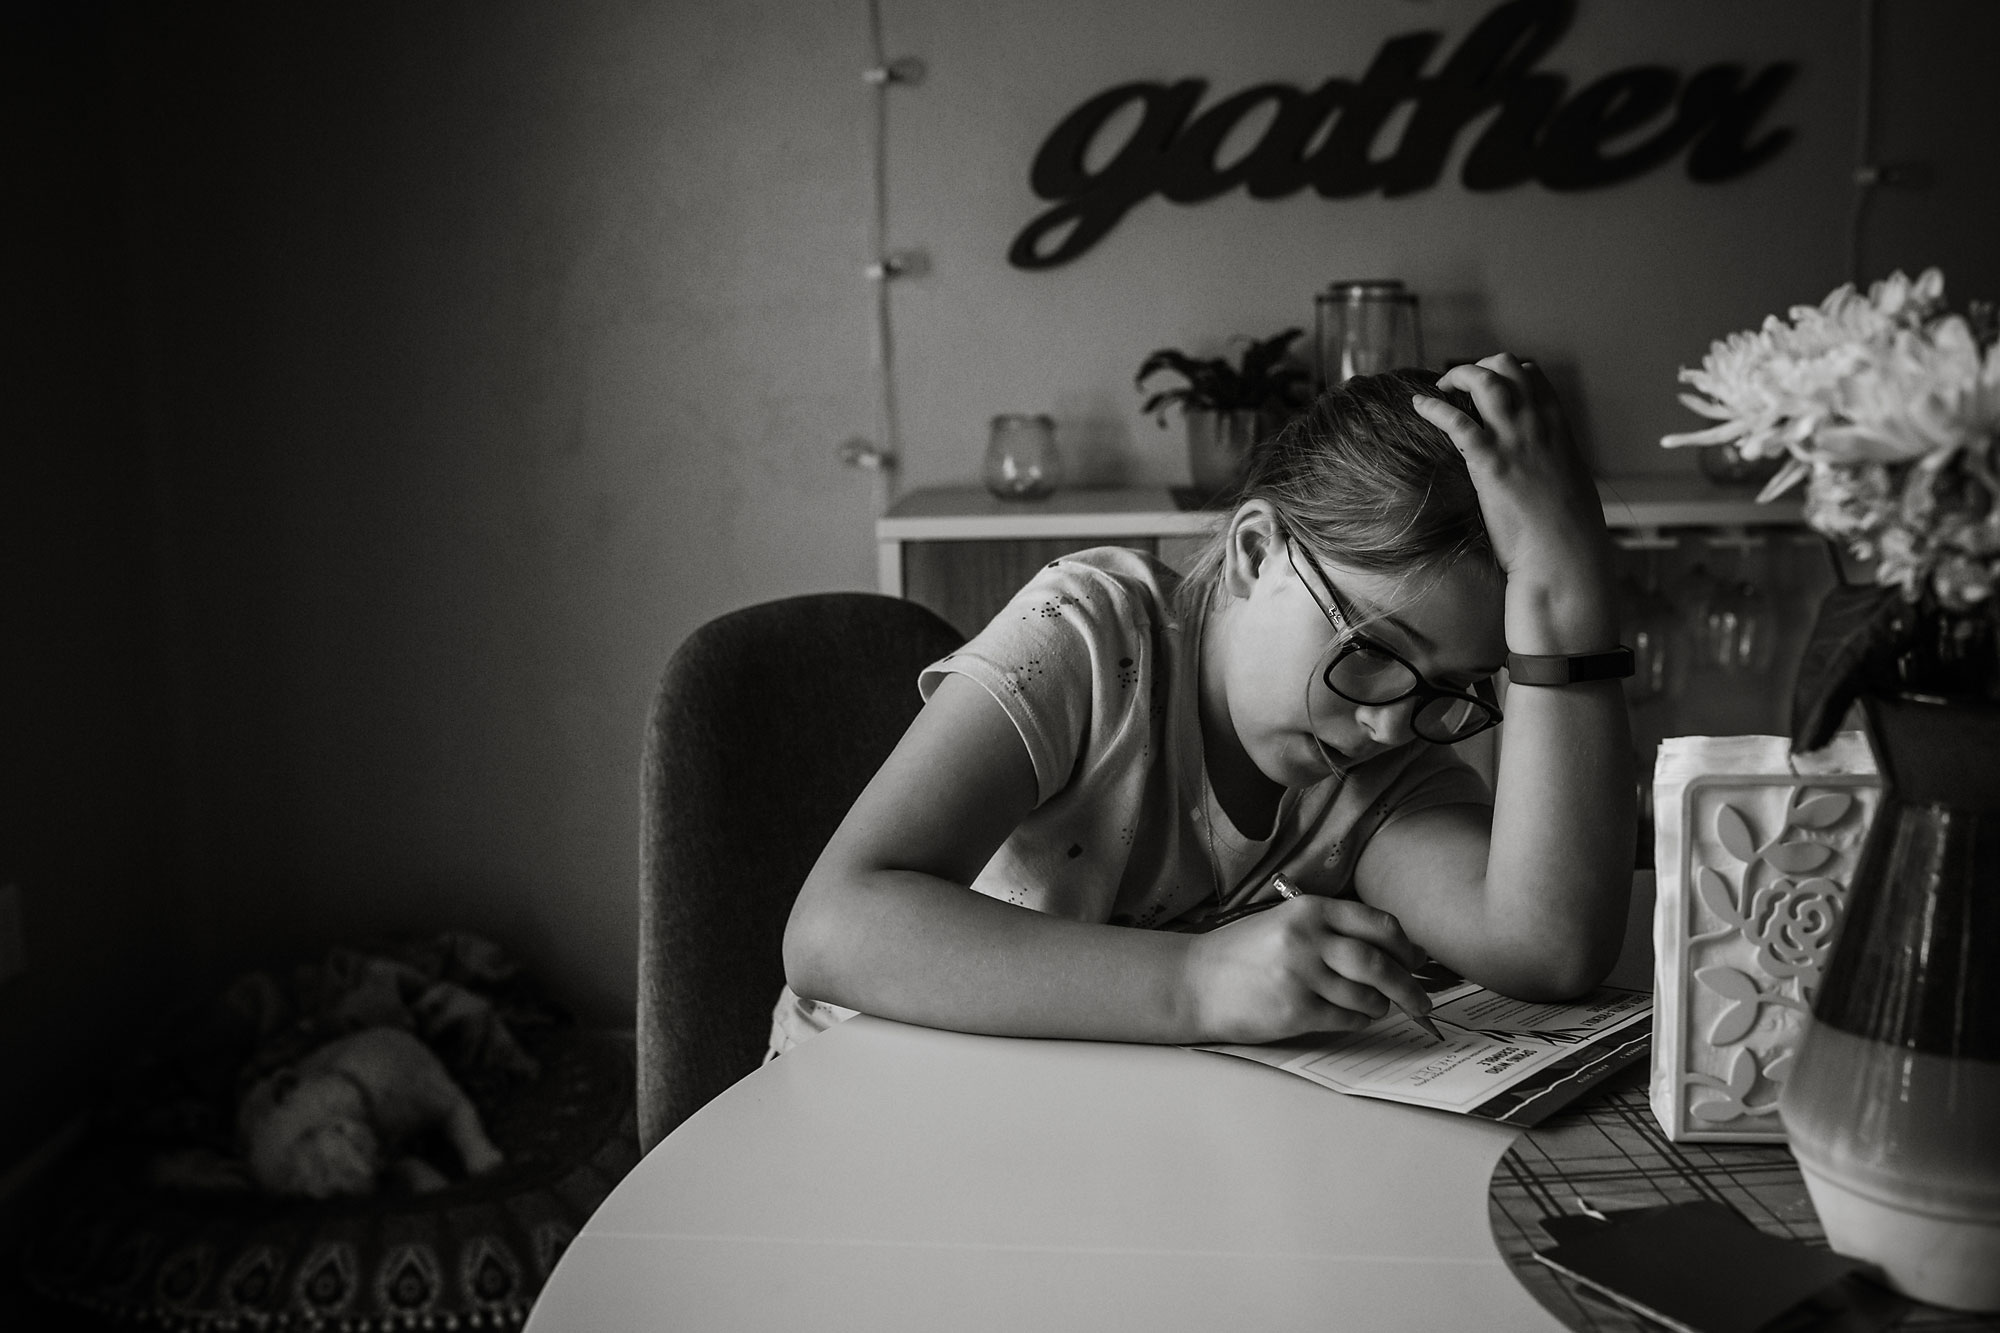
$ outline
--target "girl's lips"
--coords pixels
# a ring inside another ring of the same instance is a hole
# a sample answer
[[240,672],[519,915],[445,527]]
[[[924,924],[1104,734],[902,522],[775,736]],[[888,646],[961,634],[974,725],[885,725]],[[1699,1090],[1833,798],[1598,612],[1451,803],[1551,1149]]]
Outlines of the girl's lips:
[[1337,767],[1346,767],[1358,762],[1359,758],[1349,749],[1308,733],[1307,742],[1315,756],[1322,756],[1322,762],[1327,758],[1331,758]]

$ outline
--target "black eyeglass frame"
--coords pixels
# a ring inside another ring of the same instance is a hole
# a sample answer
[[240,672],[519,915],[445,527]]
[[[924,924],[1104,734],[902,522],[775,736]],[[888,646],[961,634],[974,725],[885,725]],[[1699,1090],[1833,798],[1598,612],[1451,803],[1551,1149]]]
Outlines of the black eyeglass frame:
[[[1310,597],[1342,641],[1322,673],[1323,684],[1338,697],[1365,706],[1385,706],[1416,697],[1418,704],[1411,718],[1412,731],[1422,739],[1438,744],[1456,744],[1491,729],[1505,719],[1489,678],[1475,683],[1473,693],[1443,689],[1430,682],[1417,667],[1387,646],[1355,631],[1344,609],[1340,607],[1335,586],[1311,554],[1290,533],[1286,533],[1287,560]],[[1348,693],[1333,682],[1334,669],[1351,654],[1364,649],[1390,659],[1409,672],[1415,683],[1409,690],[1386,699],[1364,699]],[[1476,704],[1490,716],[1482,725],[1446,738],[1427,735],[1418,723],[1425,704],[1435,697]],[[1326,589],[1326,602],[1316,595],[1292,556],[1295,550],[1302,553]]]

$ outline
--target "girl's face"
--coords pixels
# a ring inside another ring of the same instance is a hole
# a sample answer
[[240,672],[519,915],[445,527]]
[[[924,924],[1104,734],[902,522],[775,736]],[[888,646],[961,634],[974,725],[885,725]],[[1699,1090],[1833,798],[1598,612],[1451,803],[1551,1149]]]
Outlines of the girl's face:
[[1205,706],[1220,706],[1228,715],[1221,736],[1234,735],[1251,764],[1273,782],[1288,787],[1308,785],[1329,776],[1329,760],[1344,769],[1413,740],[1414,698],[1383,705],[1355,704],[1328,689],[1322,674],[1341,640],[1324,611],[1330,597],[1343,618],[1366,637],[1394,651],[1438,688],[1464,692],[1502,667],[1506,651],[1503,625],[1504,583],[1497,569],[1466,560],[1438,579],[1369,574],[1329,562],[1288,558],[1286,533],[1271,523],[1255,556],[1234,552],[1239,568],[1220,616],[1214,661],[1222,677],[1219,690],[1205,690]]

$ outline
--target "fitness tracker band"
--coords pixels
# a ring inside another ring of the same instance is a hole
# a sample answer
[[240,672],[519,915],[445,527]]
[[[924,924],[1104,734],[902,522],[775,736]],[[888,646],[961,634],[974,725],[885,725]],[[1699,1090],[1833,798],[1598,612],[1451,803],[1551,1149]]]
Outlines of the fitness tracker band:
[[1577,655],[1541,655],[1509,653],[1505,659],[1510,685],[1556,686],[1589,681],[1632,677],[1635,670],[1634,655],[1629,647],[1621,645],[1610,651]]

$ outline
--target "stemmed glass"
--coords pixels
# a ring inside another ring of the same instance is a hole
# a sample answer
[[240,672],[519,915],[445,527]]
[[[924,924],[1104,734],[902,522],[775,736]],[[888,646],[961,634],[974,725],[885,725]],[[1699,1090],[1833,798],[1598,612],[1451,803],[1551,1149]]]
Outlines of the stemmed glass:
[[1739,533],[1709,537],[1709,545],[1733,549],[1732,572],[1717,579],[1699,606],[1694,622],[1702,663],[1731,672],[1753,672],[1767,669],[1771,663],[1774,622],[1768,597],[1752,579],[1748,568],[1750,550],[1762,548],[1763,539]]
[[1627,699],[1636,706],[1667,693],[1674,654],[1671,645],[1679,625],[1679,610],[1662,589],[1661,552],[1678,548],[1674,539],[1654,536],[1637,536],[1620,541],[1623,547],[1641,552],[1640,572],[1635,576],[1628,572],[1621,581],[1625,604],[1629,643],[1634,655],[1635,674],[1627,683]]

